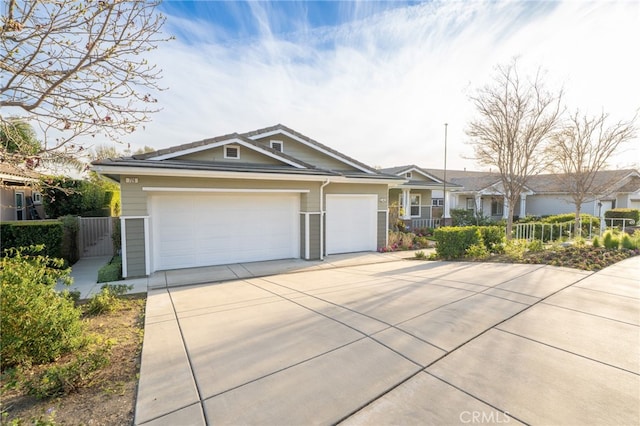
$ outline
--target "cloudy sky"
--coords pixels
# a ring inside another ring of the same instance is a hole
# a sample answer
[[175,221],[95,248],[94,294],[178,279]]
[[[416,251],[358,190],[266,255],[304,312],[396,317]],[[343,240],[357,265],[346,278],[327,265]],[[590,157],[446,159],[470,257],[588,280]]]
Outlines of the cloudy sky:
[[[177,39],[160,47],[151,58],[163,69],[165,91],[158,96],[163,111],[155,115],[144,131],[135,133],[130,140],[132,147],[147,145],[157,149],[237,131],[242,132],[281,123],[368,164],[382,167],[411,164],[440,169],[444,159],[444,123],[448,123],[448,168],[482,169],[474,162],[464,129],[475,113],[467,97],[489,81],[494,67],[518,56],[521,73],[532,74],[539,68],[545,69],[547,85],[554,90],[564,87],[566,107],[596,114],[606,111],[615,119],[630,119],[640,107],[640,62],[637,54],[640,37],[640,2],[528,1],[439,1],[422,2],[322,1],[268,1],[250,2],[222,1],[165,1],[160,9],[167,17],[166,31]],[[638,166],[640,162],[639,138],[610,162],[612,167]]]

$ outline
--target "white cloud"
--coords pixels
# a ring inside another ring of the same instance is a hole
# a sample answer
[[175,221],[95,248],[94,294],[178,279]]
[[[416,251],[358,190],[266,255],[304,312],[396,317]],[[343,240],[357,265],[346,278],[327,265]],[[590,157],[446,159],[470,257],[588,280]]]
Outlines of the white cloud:
[[[163,111],[155,115],[145,131],[132,135],[131,145],[149,145],[157,149],[236,131],[247,131],[281,122],[306,135],[369,164],[387,166],[414,163],[428,167],[441,167],[443,162],[444,122],[448,122],[448,166],[452,168],[478,168],[473,161],[461,158],[472,154],[463,130],[474,113],[467,96],[488,81],[493,67],[519,54],[524,69],[532,73],[538,66],[547,70],[550,86],[565,85],[567,105],[598,113],[604,109],[617,118],[630,118],[640,106],[640,66],[634,45],[640,38],[640,2],[474,2],[429,3],[375,13],[351,10],[368,17],[333,28],[310,29],[305,23],[302,9],[297,32],[278,37],[271,27],[278,24],[274,19],[296,19],[269,15],[268,5],[254,4],[252,19],[259,20],[261,36],[220,43],[221,30],[204,21],[168,21],[180,25],[181,38],[156,50],[154,58],[164,70],[164,83],[171,89],[158,96]],[[627,166],[640,161],[637,138],[631,151],[614,159],[614,164]]]

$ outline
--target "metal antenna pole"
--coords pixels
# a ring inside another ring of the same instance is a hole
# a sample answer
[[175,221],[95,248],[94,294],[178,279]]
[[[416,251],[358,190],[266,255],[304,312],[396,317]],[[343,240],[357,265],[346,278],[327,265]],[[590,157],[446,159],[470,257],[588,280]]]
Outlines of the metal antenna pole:
[[446,219],[448,219],[447,210],[447,191],[446,193],[447,183],[447,134],[448,122],[443,125],[445,126],[444,149],[444,162],[443,195],[443,217],[445,220],[445,226],[448,226]]

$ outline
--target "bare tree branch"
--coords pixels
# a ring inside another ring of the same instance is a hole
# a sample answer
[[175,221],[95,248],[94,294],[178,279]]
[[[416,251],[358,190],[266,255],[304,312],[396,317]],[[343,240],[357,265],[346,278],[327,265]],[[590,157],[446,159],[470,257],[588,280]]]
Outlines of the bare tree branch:
[[[637,136],[637,130],[635,126],[638,114],[628,121],[619,121],[608,125],[609,115],[603,112],[598,116],[589,116],[576,111],[566,121],[558,131],[554,132],[552,139],[553,143],[548,146],[547,151],[553,161],[550,168],[557,173],[556,177],[571,193],[571,197],[575,207],[576,223],[580,223],[581,206],[590,196],[596,198],[604,196],[615,182],[604,179],[597,180],[598,172],[605,169],[608,159],[624,144]],[[576,225],[576,236],[580,235],[581,227]]]
[[[29,123],[41,132],[41,154],[60,152],[67,155],[83,145],[78,141],[101,133],[113,140],[118,140],[149,120],[151,114],[158,110],[153,93],[163,89],[159,87],[160,71],[155,65],[149,64],[145,56],[162,42],[170,39],[161,32],[165,18],[156,11],[160,0],[106,0],[83,2],[72,0],[43,1],[39,0],[11,0],[0,7],[0,123],[8,122],[16,117]],[[20,158],[13,152],[12,159]]]
[[562,90],[554,94],[545,88],[540,71],[535,76],[533,80],[522,81],[517,70],[517,60],[513,59],[509,64],[497,66],[492,83],[479,89],[475,95],[470,97],[477,111],[477,117],[468,125],[467,134],[471,139],[470,143],[474,149],[476,160],[481,164],[497,168],[501,177],[504,195],[508,203],[507,235],[510,239],[514,210],[530,176],[537,174],[547,166],[548,161],[544,153],[545,144],[558,123],[562,112],[561,108]]

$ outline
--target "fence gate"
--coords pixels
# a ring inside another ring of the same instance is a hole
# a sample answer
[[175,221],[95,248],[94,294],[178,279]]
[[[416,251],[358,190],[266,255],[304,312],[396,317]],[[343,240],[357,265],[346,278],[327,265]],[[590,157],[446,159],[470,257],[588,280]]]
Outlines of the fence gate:
[[111,238],[113,227],[113,218],[109,217],[78,217],[79,225],[78,238],[80,258],[100,256],[109,256],[113,255],[113,243]]

